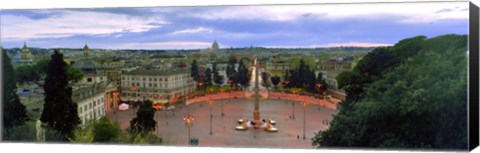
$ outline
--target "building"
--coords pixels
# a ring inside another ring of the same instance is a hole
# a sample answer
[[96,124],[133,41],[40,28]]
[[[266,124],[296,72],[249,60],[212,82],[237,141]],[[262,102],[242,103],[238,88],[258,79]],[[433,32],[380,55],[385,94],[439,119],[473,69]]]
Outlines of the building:
[[87,44],[86,43],[83,49],[83,58],[75,62],[72,66],[81,70],[84,75],[83,80],[79,82],[82,84],[91,85],[96,83],[105,82],[107,81],[107,77],[104,71],[104,70],[103,66],[99,63],[90,58],[90,50]]
[[142,101],[146,100],[157,101],[164,101],[175,102],[178,98],[194,92],[196,88],[196,84],[194,80],[190,77],[189,69],[181,69],[159,70],[153,69],[147,70],[141,69],[143,70],[135,70],[121,74],[121,96],[123,101]]
[[13,56],[13,60],[12,60],[15,66],[28,65],[33,65],[34,63],[32,57],[33,59],[33,57],[29,49],[26,44],[26,42],[24,42],[24,45],[21,51],[14,57]]
[[104,106],[105,100],[104,93],[102,88],[97,88],[92,90],[92,87],[85,87],[73,91],[72,99],[76,104],[77,102],[78,110],[78,115],[81,120],[81,124],[84,125],[90,121],[92,120],[96,120],[100,118],[105,115],[105,111]]
[[316,69],[319,70],[348,70],[352,69],[352,62],[350,61],[341,60],[331,59],[332,60],[322,61],[318,62],[316,66]]

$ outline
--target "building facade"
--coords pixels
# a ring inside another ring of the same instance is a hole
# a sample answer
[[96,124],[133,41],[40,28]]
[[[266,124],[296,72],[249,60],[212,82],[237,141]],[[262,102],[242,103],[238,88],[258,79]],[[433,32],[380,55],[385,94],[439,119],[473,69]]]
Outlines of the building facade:
[[194,92],[196,88],[196,83],[191,77],[188,69],[181,69],[159,70],[135,70],[121,74],[121,93],[122,101],[139,101],[150,100],[155,102],[158,101],[165,101],[174,102],[181,97]]

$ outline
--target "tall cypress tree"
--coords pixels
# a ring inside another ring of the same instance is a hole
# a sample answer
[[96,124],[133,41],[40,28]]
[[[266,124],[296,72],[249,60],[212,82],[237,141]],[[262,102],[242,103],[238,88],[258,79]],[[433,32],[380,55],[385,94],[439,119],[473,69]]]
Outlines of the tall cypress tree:
[[3,124],[4,128],[9,128],[15,125],[22,125],[28,118],[26,111],[26,107],[20,103],[20,99],[16,93],[17,90],[15,76],[13,68],[10,62],[11,61],[7,54],[5,50],[2,49],[3,55],[2,59],[3,69],[3,78],[2,76],[3,86],[2,92],[3,97],[2,101],[3,109]]
[[200,77],[199,75],[198,66],[198,65],[196,61],[197,60],[193,60],[191,67],[191,76],[193,79],[193,80],[198,82]]
[[205,81],[204,83],[206,87],[209,86],[213,85],[212,84],[212,72],[210,68],[207,68],[205,72],[205,78],[204,82]]
[[321,85],[320,89],[317,90],[321,93],[322,93],[326,91],[328,86],[324,78],[323,77],[323,73],[321,72],[319,72],[317,76],[316,82],[320,84],[321,84]]
[[154,115],[155,113],[153,109],[152,108],[152,101],[148,100],[146,101],[145,101],[140,105],[139,109],[136,114],[137,117],[136,117],[130,121],[130,128],[136,132],[140,133],[141,134],[145,134],[155,130],[157,123],[154,119]]
[[232,78],[237,72],[235,69],[235,65],[237,61],[236,58],[233,57],[229,59],[228,64],[226,69],[226,73],[228,78]]
[[78,116],[77,108],[77,104],[73,102],[72,97],[72,88],[68,84],[68,78],[66,70],[68,65],[64,62],[63,55],[56,49],[54,53],[51,57],[52,59],[48,64],[47,76],[46,76],[44,89],[45,93],[44,104],[44,109],[41,116],[41,121],[45,123],[50,127],[58,131],[64,138],[64,140],[67,140],[73,136],[73,131],[78,124],[80,124],[80,120]]
[[218,85],[221,85],[223,82],[223,77],[219,75],[219,74],[216,63],[213,63],[212,70],[213,78],[213,82]]
[[244,64],[243,63],[243,59],[241,59],[239,63],[238,70],[236,77],[236,82],[241,84],[243,86],[247,86],[248,84],[248,79],[249,81],[248,74],[248,70]]

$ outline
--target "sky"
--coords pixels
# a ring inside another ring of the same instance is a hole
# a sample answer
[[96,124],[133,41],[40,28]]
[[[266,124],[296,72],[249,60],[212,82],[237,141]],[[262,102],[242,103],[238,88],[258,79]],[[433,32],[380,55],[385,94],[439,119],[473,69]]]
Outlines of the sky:
[[368,47],[392,45],[400,40],[420,35],[431,37],[447,34],[468,34],[468,19],[469,15],[468,2],[443,2],[423,3],[384,3],[362,4],[328,4],[306,5],[270,5],[236,6],[160,7],[128,8],[53,9],[27,10],[0,10],[0,43],[5,48],[22,47],[25,41],[29,47],[56,48],[62,47],[73,48],[81,48],[87,43],[90,48],[113,49],[206,49],[216,40],[221,48],[240,47],[299,48],[350,46]]

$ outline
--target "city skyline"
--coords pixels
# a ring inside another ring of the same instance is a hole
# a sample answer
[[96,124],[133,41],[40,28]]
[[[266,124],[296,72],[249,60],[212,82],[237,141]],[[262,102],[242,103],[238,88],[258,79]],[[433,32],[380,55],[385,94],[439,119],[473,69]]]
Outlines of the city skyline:
[[236,48],[253,46],[273,48],[302,48],[347,46],[370,47],[391,45],[404,38],[420,35],[431,37],[447,34],[468,34],[468,3],[462,2],[442,2],[440,3],[402,3],[356,4],[286,5],[232,6],[186,7],[110,8],[78,9],[12,10],[1,10],[1,17],[2,47],[7,48],[21,48],[26,41],[29,47],[54,48],[81,48],[86,42],[91,48],[112,49],[202,49],[210,47],[213,41],[217,41],[221,48]]

